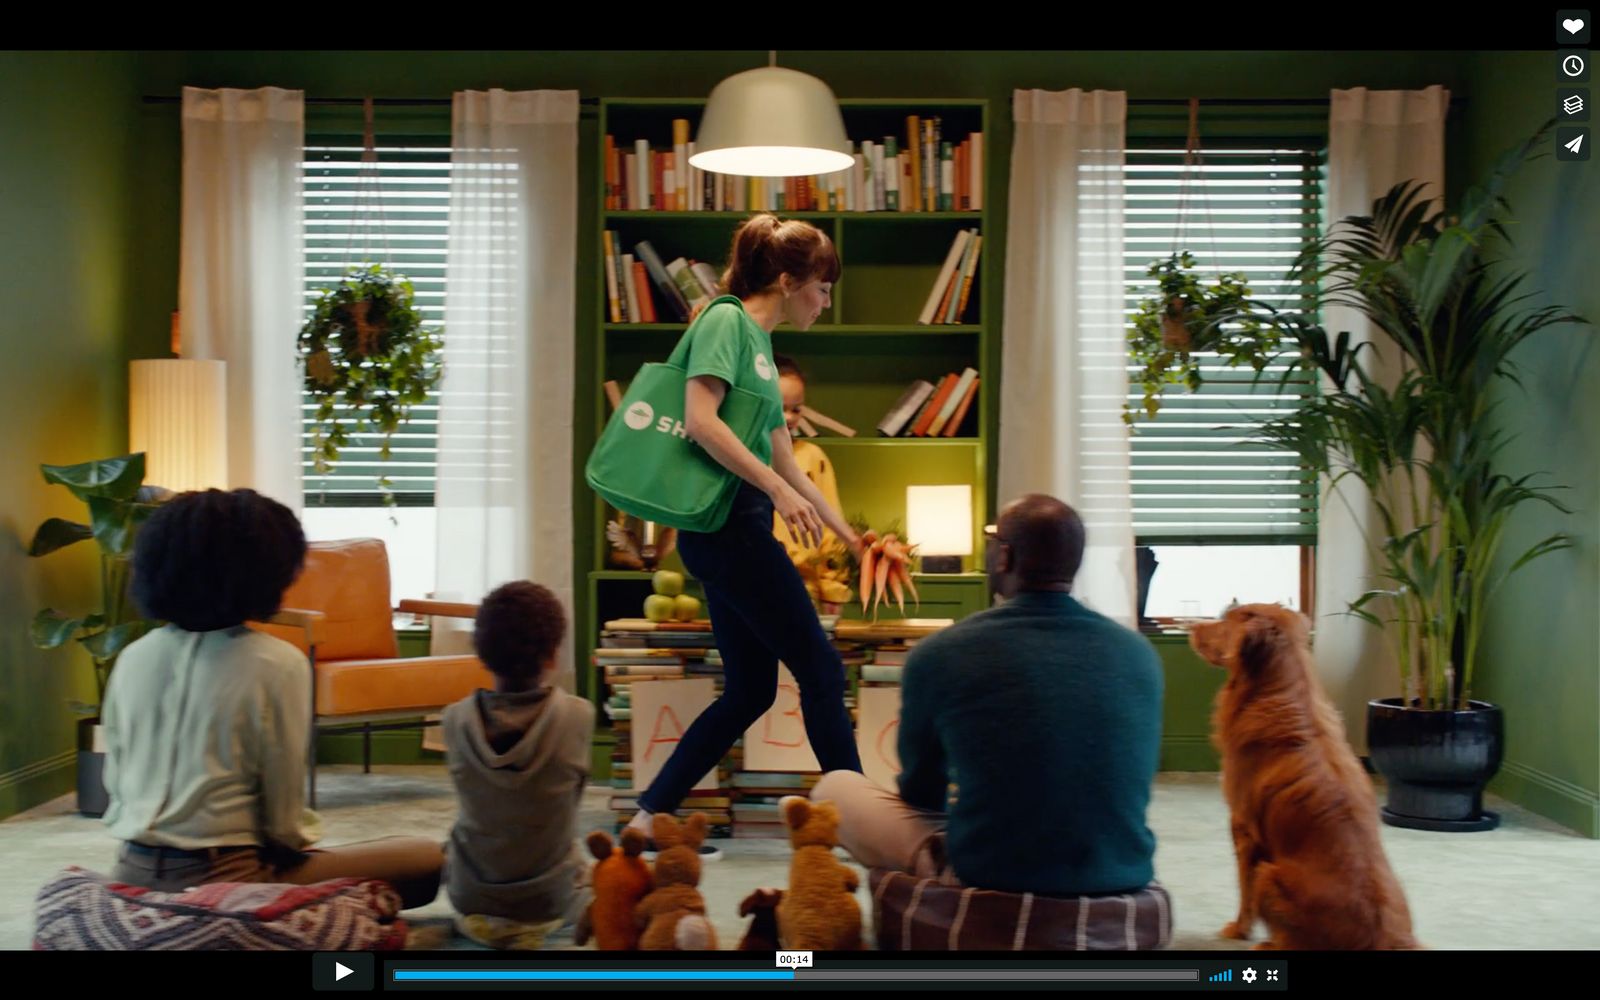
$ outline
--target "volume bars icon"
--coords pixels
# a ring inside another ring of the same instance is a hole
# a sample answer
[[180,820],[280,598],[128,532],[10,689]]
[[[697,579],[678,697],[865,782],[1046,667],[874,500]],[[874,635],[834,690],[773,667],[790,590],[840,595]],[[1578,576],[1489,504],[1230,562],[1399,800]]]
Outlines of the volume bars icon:
[[1210,976],[1208,981],[1213,982],[1229,982],[1233,981],[1232,970],[1231,969],[1217,973]]

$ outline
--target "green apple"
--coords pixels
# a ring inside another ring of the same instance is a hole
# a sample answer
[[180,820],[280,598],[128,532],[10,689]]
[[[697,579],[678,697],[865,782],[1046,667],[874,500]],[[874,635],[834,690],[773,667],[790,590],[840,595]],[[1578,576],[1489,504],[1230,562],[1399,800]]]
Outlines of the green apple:
[[687,622],[695,620],[700,615],[701,605],[700,601],[692,596],[679,594],[675,599],[674,616],[679,622]]
[[653,622],[664,622],[672,619],[675,608],[674,598],[659,594],[654,594],[646,598],[644,605],[644,617]]
[[684,581],[682,574],[671,571],[662,570],[654,573],[652,580],[652,587],[655,594],[670,597],[675,597],[683,593]]

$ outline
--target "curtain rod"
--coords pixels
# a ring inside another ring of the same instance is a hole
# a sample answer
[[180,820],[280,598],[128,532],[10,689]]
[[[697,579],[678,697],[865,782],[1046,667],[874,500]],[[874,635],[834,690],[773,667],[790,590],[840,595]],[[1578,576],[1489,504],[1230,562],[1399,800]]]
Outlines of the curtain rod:
[[[1199,98],[1201,106],[1223,107],[1236,106],[1325,107],[1331,104],[1331,98]],[[453,98],[372,98],[374,106],[407,107],[451,106]],[[1190,98],[1133,98],[1127,102],[1130,106],[1149,107],[1187,107]],[[349,97],[307,97],[304,102],[309,105],[338,106],[361,106],[365,99]],[[183,98],[177,96],[145,95],[142,101],[147,104],[180,104]],[[600,97],[579,97],[579,105],[598,106]],[[1467,104],[1465,97],[1451,96],[1449,103],[1452,108]]]
[[[454,98],[379,98],[371,98],[374,106],[400,107],[419,106],[423,107],[434,106],[450,107]],[[366,99],[346,97],[307,97],[304,102],[309,105],[362,107]],[[145,95],[142,99],[145,104],[180,104],[182,100],[181,96]],[[596,97],[579,97],[579,104],[598,106],[600,98]]]

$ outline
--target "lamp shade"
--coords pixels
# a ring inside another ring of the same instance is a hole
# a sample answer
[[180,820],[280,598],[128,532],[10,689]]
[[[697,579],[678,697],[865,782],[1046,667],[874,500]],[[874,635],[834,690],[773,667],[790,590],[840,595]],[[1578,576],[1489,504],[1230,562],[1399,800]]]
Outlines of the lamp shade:
[[226,363],[219,360],[180,359],[133,360],[130,364],[129,451],[146,453],[146,483],[177,491],[227,487],[226,391]]
[[906,502],[908,538],[924,556],[964,556],[973,554],[972,521],[972,488],[970,484],[948,485],[907,486]]
[[716,173],[764,177],[800,176],[832,173],[853,166],[854,161],[837,101],[828,84],[810,75],[775,66],[750,70],[725,79],[714,88],[706,104],[696,138],[696,152],[689,162],[697,168]]

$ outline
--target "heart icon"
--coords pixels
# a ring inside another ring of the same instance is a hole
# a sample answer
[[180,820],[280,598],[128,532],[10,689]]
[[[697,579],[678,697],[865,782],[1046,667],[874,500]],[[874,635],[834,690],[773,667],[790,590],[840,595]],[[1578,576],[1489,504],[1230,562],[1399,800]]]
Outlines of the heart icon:
[[1581,19],[1570,18],[1563,21],[1563,26],[1565,30],[1574,35],[1582,31],[1586,23]]

